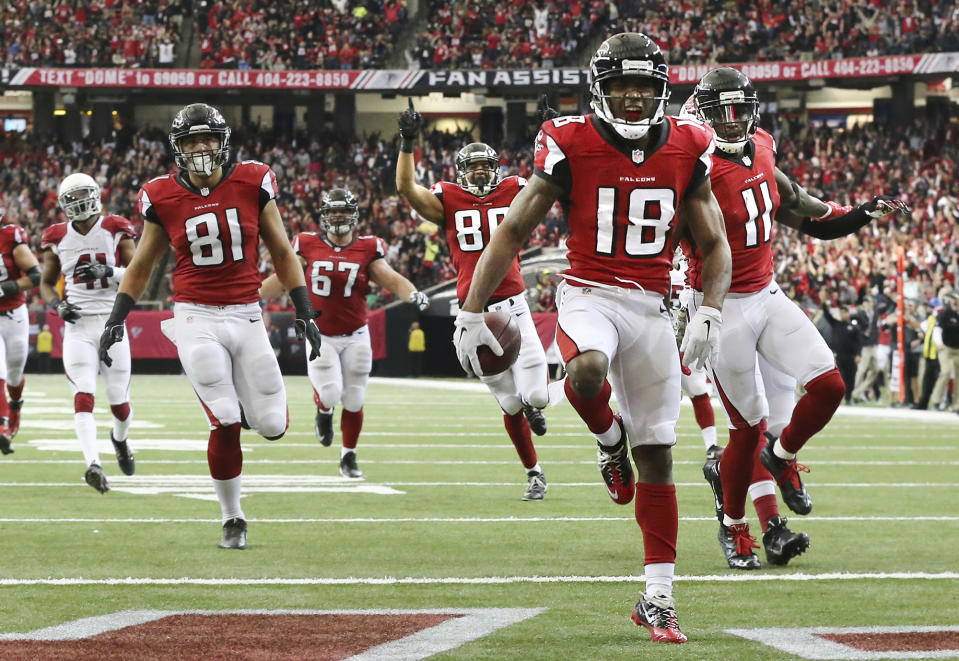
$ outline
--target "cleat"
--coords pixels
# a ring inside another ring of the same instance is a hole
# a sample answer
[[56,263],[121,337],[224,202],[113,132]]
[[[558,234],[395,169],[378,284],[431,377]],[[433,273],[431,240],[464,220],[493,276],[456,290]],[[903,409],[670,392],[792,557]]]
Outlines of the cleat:
[[23,404],[23,400],[14,400],[9,402],[9,409],[10,409],[8,425],[10,432],[10,439],[14,438],[17,434],[19,430],[21,409]]
[[236,549],[241,550],[246,549],[247,543],[247,522],[243,519],[235,517],[225,522],[222,527],[222,538],[218,545],[219,548],[226,549]]
[[523,408],[523,412],[529,424],[531,431],[538,436],[542,436],[546,434],[547,430],[547,424],[545,416],[542,411],[528,404],[524,404]]
[[103,495],[110,490],[106,476],[100,465],[94,463],[89,466],[86,471],[84,477],[87,484]]
[[809,472],[808,468],[794,460],[784,460],[775,455],[773,451],[773,441],[764,446],[760,453],[760,461],[772,475],[779,486],[783,500],[790,509],[797,514],[806,515],[812,511],[812,502],[798,472]]
[[718,540],[731,569],[742,570],[750,570],[759,569],[761,565],[759,558],[752,549],[759,547],[754,537],[750,536],[748,523],[743,523],[730,526],[720,525]]
[[621,439],[616,445],[609,447],[598,443],[598,467],[604,479],[608,493],[613,501],[622,505],[630,503],[635,495],[635,480],[629,455],[629,445],[622,418],[617,414],[613,419],[619,424],[621,432]]
[[317,441],[324,447],[328,447],[332,444],[333,436],[333,413],[323,413],[318,410],[315,419],[314,430]]
[[707,459],[702,468],[705,479],[710,486],[713,493],[716,516],[721,524],[723,520],[723,493],[720,472],[720,459]]
[[130,449],[126,440],[122,441],[116,441],[111,431],[111,442],[114,446],[115,452],[119,467],[124,474],[130,476],[135,473],[135,463],[134,456]]
[[771,565],[785,566],[793,557],[801,555],[809,548],[810,542],[808,534],[793,532],[786,527],[787,520],[782,517],[774,517],[768,521],[767,531],[763,535],[763,540],[767,561]]
[[340,473],[343,477],[355,479],[363,478],[363,473],[358,467],[356,461],[356,452],[348,452],[341,458],[339,467]]
[[714,444],[708,448],[706,452],[706,456],[707,460],[716,460],[718,461],[721,457],[724,450],[724,447]]
[[679,628],[675,607],[675,601],[672,596],[660,595],[652,595],[648,597],[644,594],[633,610],[631,618],[636,625],[645,627],[651,632],[651,640],[655,642],[683,643],[687,642],[687,638]]
[[543,499],[548,487],[544,473],[540,472],[534,472],[528,475],[528,487],[522,498],[523,501],[538,501]]
[[13,435],[7,424],[2,423],[2,419],[0,419],[0,452],[4,455],[10,454],[14,452],[11,441]]

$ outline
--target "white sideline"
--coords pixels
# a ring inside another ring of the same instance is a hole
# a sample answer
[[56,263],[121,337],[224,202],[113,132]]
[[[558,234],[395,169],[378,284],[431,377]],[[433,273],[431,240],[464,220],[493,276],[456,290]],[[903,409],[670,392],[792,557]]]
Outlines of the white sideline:
[[[897,483],[823,483],[804,481],[807,487],[824,488],[946,488],[959,489],[959,483],[927,483],[919,482]],[[401,487],[505,487],[514,488],[523,482],[416,482],[390,481],[382,488]],[[326,480],[327,476],[295,475],[244,475],[244,484],[249,483],[251,487],[271,481],[291,481],[315,479]],[[0,482],[0,487],[80,487],[89,488],[79,479],[75,482]],[[123,489],[138,488],[147,482],[145,477],[110,476],[111,488]],[[194,476],[151,476],[151,484],[158,484],[157,478],[168,481],[167,486],[193,486],[191,479],[184,482],[183,478],[189,478]],[[552,487],[571,487],[602,488],[599,482],[552,482],[548,483]],[[708,488],[708,484],[703,481],[696,482],[675,482],[676,487],[687,487]],[[196,484],[203,484],[213,489],[208,476],[196,476]],[[354,483],[363,484],[362,480],[350,480]],[[373,483],[366,482],[368,488],[374,487]]]
[[910,659],[955,658],[959,653],[956,649],[936,650],[897,651],[893,650],[868,651],[821,637],[825,634],[900,634],[950,631],[954,632],[959,631],[959,626],[949,625],[940,626],[893,626],[845,627],[767,628],[743,629],[725,629],[727,633],[758,642],[804,659],[839,660]]
[[[90,579],[65,577],[59,578],[27,579],[0,578],[0,587],[17,586],[80,586],[91,585],[136,586],[148,585],[161,586],[184,585],[225,586],[288,586],[311,585],[346,586],[373,585],[496,585],[530,583],[537,584],[620,583],[638,583],[646,581],[644,575],[626,576],[504,576],[482,577],[363,577],[323,578],[310,577],[296,578],[213,578],[191,577],[167,578],[134,577]],[[959,580],[959,572],[892,572],[858,573],[830,572],[818,574],[798,573],[737,574],[675,576],[674,581],[699,583],[786,582],[868,580]]]

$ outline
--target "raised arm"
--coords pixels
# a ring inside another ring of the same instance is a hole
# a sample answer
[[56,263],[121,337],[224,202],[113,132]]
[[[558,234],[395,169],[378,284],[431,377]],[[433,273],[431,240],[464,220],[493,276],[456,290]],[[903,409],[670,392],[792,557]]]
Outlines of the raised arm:
[[398,124],[401,137],[401,149],[397,160],[396,175],[396,190],[403,198],[407,200],[417,213],[424,218],[438,224],[442,224],[444,219],[443,205],[439,198],[426,188],[416,183],[414,176],[415,163],[413,157],[413,143],[423,127],[423,117],[415,110],[411,97],[408,108],[398,117]]

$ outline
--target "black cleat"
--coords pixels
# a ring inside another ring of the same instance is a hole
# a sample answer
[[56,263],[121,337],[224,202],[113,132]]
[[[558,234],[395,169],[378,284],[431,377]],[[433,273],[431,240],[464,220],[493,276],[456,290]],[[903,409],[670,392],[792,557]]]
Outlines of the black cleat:
[[14,452],[11,441],[12,435],[6,424],[0,424],[0,452],[4,455],[10,454]]
[[632,610],[631,618],[636,625],[646,627],[650,632],[652,641],[657,642],[682,643],[687,642],[687,638],[679,628],[674,598],[666,595],[644,595]]
[[355,452],[349,452],[341,457],[339,469],[342,476],[347,478],[358,479],[362,478],[363,474],[357,465]]
[[222,525],[222,538],[218,545],[219,548],[226,549],[235,549],[242,550],[246,548],[247,544],[247,522],[235,516]]
[[548,487],[544,473],[540,472],[533,472],[528,475],[528,486],[522,498],[523,501],[535,501],[543,500]]
[[722,523],[724,514],[723,509],[723,493],[720,472],[720,459],[707,459],[702,468],[705,479],[710,486],[713,493],[716,515],[720,523]]
[[810,541],[807,533],[793,532],[786,526],[787,520],[782,517],[774,517],[768,521],[767,531],[763,535],[763,543],[768,564],[783,566],[788,564],[789,560],[804,553],[810,547]]
[[752,570],[761,568],[760,560],[752,549],[759,548],[754,537],[750,536],[748,522],[731,526],[720,524],[718,536],[718,540],[729,565],[730,569],[743,570]]
[[332,444],[333,436],[333,413],[323,413],[318,409],[315,419],[314,430],[317,441],[324,447],[328,447]]
[[714,459],[718,461],[721,457],[725,447],[720,446],[715,443],[708,448],[706,452],[706,456],[707,460],[714,460]]
[[107,479],[100,465],[96,464],[91,464],[87,469],[84,476],[86,483],[103,495],[110,490]]
[[523,412],[529,424],[531,431],[538,436],[542,436],[546,434],[547,430],[547,424],[545,416],[541,409],[536,408],[528,404],[524,404],[523,408]]
[[798,464],[795,459],[789,460],[781,459],[773,453],[773,440],[760,451],[760,461],[772,475],[779,486],[783,500],[790,509],[797,514],[806,515],[810,513],[812,508],[812,502],[798,472],[810,472],[806,465]]
[[126,440],[122,441],[116,441],[111,431],[111,441],[115,449],[115,453],[120,469],[125,475],[130,476],[135,473],[135,463],[134,456],[130,449]]
[[605,446],[598,442],[598,466],[611,499],[618,504],[625,505],[632,501],[635,494],[636,485],[629,452],[629,443],[621,416],[617,415],[613,418],[619,425],[621,432],[621,439],[613,446]]

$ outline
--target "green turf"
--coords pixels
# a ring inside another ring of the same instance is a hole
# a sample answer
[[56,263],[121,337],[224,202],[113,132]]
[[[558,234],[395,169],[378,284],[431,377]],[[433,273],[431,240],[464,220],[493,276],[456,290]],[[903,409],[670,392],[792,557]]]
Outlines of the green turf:
[[[454,659],[787,658],[782,652],[726,634],[723,629],[774,626],[950,625],[959,623],[959,580],[938,577],[747,581],[681,580],[676,585],[680,622],[691,643],[684,646],[655,645],[627,617],[643,585],[635,579],[603,581],[564,577],[635,577],[641,574],[641,538],[630,508],[610,503],[595,467],[595,448],[568,404],[547,411],[551,433],[535,441],[551,487],[543,503],[521,503],[525,477],[502,427],[500,411],[488,394],[457,389],[465,380],[415,388],[407,383],[377,381],[370,387],[358,457],[368,485],[383,485],[403,492],[395,495],[310,491],[315,485],[340,486],[337,446],[322,449],[312,437],[312,391],[304,377],[287,378],[292,432],[274,444],[244,431],[245,512],[250,522],[249,549],[243,552],[218,551],[219,508],[215,501],[184,497],[176,492],[212,495],[205,458],[206,425],[184,377],[137,375],[132,388],[137,476],[124,479],[107,449],[100,454],[115,490],[101,497],[82,482],[83,461],[73,436],[70,391],[63,376],[29,376],[16,453],[0,458],[0,568],[3,632],[27,631],[83,617],[128,609],[545,607],[546,612],[437,657]],[[792,517],[789,526],[810,533],[812,548],[785,568],[764,569],[750,575],[782,578],[797,575],[956,572],[959,568],[959,479],[959,417],[919,414],[902,418],[841,413],[802,453],[815,510],[810,518]],[[740,576],[727,570],[716,540],[710,492],[702,478],[703,445],[689,407],[683,408],[674,455],[681,521],[678,572],[682,578]],[[243,585],[249,579],[551,578],[552,582],[515,581],[495,584]],[[106,585],[98,580],[127,579],[238,579],[239,585]],[[164,477],[193,478],[175,492],[127,493],[125,487],[171,486]],[[10,584],[52,578],[86,579],[84,585]],[[101,400],[96,413],[105,437],[110,413]],[[194,450],[158,449],[173,443],[193,440]],[[58,438],[71,449],[49,450]]]

